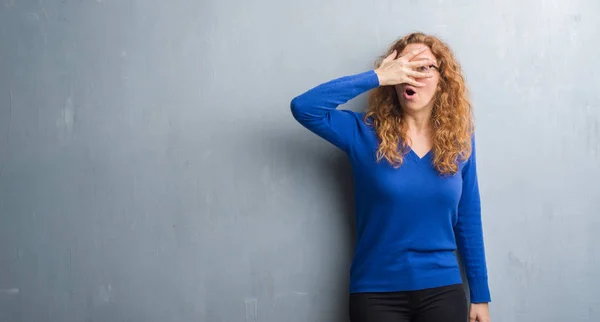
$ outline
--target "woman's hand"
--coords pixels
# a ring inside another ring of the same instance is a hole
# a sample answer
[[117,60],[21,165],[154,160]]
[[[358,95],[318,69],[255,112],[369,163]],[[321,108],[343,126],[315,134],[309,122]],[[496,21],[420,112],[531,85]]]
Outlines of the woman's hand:
[[375,71],[379,79],[380,85],[393,85],[405,83],[417,87],[425,86],[423,84],[418,82],[413,78],[425,78],[432,77],[432,75],[427,73],[421,73],[414,70],[416,67],[428,66],[434,63],[430,60],[419,60],[413,62],[409,61],[429,47],[424,46],[414,51],[406,54],[396,59],[397,51],[395,50],[383,60],[380,66]]
[[471,304],[469,318],[469,322],[490,322],[489,306],[488,303],[473,303],[475,304]]

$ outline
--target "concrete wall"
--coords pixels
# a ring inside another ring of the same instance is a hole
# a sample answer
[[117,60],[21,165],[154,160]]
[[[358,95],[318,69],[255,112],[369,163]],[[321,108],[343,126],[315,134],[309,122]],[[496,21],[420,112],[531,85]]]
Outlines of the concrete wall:
[[[478,130],[478,162],[484,213],[484,224],[492,297],[492,321],[600,322],[600,261],[597,247],[600,243],[600,61],[600,2],[592,0],[496,1],[281,1],[1,0],[0,11],[0,321],[145,321],[271,322],[280,321],[346,321],[347,281],[353,241],[352,192],[349,164],[337,149],[297,125],[289,111],[290,98],[317,84],[342,75],[365,71],[395,38],[415,30],[437,34],[450,43],[462,63],[473,94]],[[363,110],[366,102],[363,95],[342,108]]]

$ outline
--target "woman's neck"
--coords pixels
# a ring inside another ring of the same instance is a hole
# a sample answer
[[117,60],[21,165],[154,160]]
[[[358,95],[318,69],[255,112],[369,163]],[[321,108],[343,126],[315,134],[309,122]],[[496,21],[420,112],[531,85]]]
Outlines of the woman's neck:
[[430,132],[431,128],[430,124],[431,116],[431,111],[426,109],[418,111],[404,111],[404,119],[408,132],[412,134],[421,135],[426,135]]

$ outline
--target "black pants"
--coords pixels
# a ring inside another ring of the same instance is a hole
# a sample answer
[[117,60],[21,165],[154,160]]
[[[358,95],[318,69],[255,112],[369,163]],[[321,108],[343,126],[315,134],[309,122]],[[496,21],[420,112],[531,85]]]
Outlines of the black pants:
[[350,322],[466,322],[468,315],[468,306],[465,293],[462,284],[446,286],[414,291],[371,293],[356,293],[350,294],[349,305]]

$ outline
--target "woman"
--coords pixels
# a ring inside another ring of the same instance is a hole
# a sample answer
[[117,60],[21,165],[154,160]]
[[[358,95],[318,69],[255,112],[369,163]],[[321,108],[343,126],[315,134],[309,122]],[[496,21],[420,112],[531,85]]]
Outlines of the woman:
[[[357,236],[350,277],[350,319],[354,322],[372,321],[383,322],[465,322],[468,315],[471,321],[488,322],[490,297],[483,238],[471,107],[461,69],[448,46],[436,37],[419,33],[413,33],[395,42],[373,70],[335,79],[317,86],[294,98],[291,103],[292,114],[300,124],[344,151],[351,162],[354,180]],[[341,104],[370,90],[368,111],[361,113],[336,108]],[[471,305],[468,309],[455,250],[462,256],[470,289]]]

